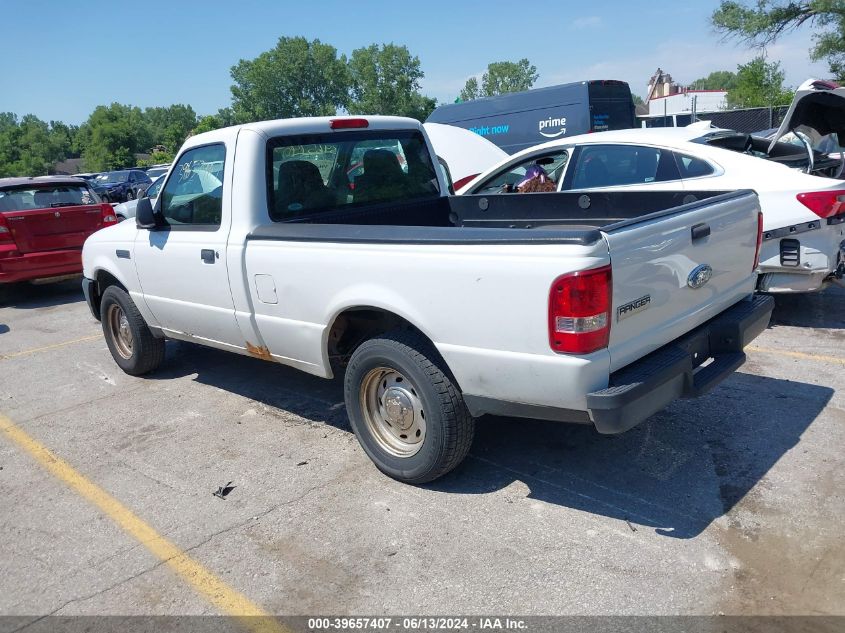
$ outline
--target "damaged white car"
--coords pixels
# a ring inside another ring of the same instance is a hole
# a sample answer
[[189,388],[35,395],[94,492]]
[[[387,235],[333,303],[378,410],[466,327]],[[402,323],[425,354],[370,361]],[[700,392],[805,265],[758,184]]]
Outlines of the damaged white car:
[[[630,129],[569,137],[523,150],[482,174],[459,191],[463,195],[525,190],[517,187],[531,167],[539,165],[555,191],[602,190],[685,191],[693,201],[697,192],[751,188],[759,195],[764,218],[758,289],[765,292],[790,293],[817,291],[845,275],[845,181],[830,176],[841,175],[840,160],[805,147],[712,127],[706,121],[683,128]],[[838,94],[833,102],[825,90],[825,97],[814,92],[804,106],[797,102],[783,126],[784,133],[811,122],[822,135],[841,132],[845,140],[845,106]]]

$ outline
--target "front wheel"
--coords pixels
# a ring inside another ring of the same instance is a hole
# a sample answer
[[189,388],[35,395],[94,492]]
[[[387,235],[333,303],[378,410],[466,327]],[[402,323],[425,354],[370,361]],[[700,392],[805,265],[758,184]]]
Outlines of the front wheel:
[[161,364],[164,358],[165,348],[164,340],[154,336],[127,292],[116,286],[109,286],[103,294],[100,309],[101,321],[106,342],[115,361],[125,373],[132,375],[140,375],[151,372]]
[[470,448],[474,432],[474,421],[466,408],[461,394],[436,350],[425,338],[414,332],[397,330],[365,342],[354,351],[346,371],[345,386],[345,402],[351,425],[363,449],[381,471],[393,478],[410,484],[419,484],[435,480],[453,469],[464,459]]

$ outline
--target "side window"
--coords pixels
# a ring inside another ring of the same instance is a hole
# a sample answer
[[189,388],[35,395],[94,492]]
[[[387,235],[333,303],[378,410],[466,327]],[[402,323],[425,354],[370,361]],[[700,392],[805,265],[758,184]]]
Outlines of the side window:
[[672,152],[650,147],[630,145],[588,145],[582,146],[569,189],[579,189],[631,185],[638,185],[677,180],[681,177]]
[[225,147],[221,143],[196,148],[186,151],[179,159],[161,193],[161,202],[160,211],[166,221],[171,225],[198,225],[215,227],[220,225],[222,213],[222,192],[223,166],[225,159]]
[[473,189],[472,194],[490,194],[504,191],[511,192],[516,191],[518,185],[531,175],[528,170],[532,170],[532,174],[536,171],[535,166],[539,166],[545,173],[551,182],[558,183],[564,171],[569,157],[568,151],[564,150],[540,156],[533,156],[511,165],[490,177],[481,184]]
[[681,154],[676,154],[677,161],[677,165],[681,173],[681,177],[685,179],[706,176],[710,175],[714,173],[714,168],[707,161],[697,158]]

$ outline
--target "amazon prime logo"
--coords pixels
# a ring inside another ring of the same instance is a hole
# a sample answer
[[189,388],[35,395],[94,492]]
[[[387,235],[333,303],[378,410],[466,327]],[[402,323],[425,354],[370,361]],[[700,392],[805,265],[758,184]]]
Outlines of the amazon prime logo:
[[546,119],[538,122],[540,134],[548,138],[555,138],[565,134],[566,132],[566,117],[555,118],[550,117]]
[[705,285],[711,278],[713,273],[712,267],[707,264],[702,264],[693,269],[688,276],[687,283],[688,286],[694,289],[698,289]]

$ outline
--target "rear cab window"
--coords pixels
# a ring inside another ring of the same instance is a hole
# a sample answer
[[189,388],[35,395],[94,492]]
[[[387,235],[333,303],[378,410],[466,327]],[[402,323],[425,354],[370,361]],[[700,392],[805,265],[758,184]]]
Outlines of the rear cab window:
[[374,204],[393,204],[440,197],[440,189],[436,171],[422,133],[416,130],[364,130],[295,136],[281,136],[268,140],[266,170],[269,216],[277,222],[318,215],[327,211]]

